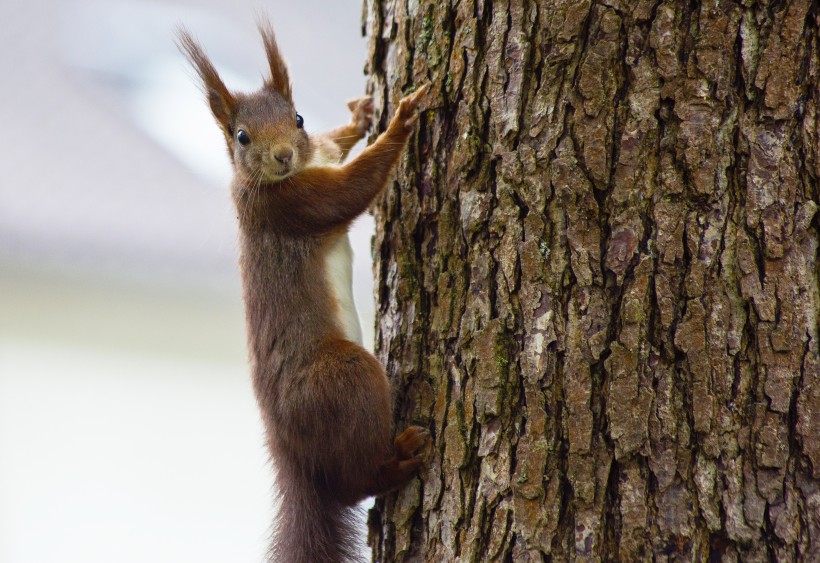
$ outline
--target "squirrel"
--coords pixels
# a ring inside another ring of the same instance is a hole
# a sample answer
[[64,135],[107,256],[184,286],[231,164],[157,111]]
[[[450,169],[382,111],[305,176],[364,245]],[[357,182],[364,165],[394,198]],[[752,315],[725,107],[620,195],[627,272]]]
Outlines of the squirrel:
[[312,563],[359,560],[354,506],[363,499],[400,488],[414,476],[422,462],[421,450],[429,438],[428,430],[411,425],[393,440],[393,411],[390,387],[383,365],[363,347],[350,288],[348,227],[386,186],[392,171],[418,119],[418,109],[429,83],[402,99],[385,132],[351,161],[341,164],[353,145],[364,136],[372,123],[373,101],[369,96],[349,102],[352,122],[319,136],[306,133],[302,116],[295,110],[287,67],[280,54],[272,28],[265,22],[258,24],[271,73],[256,93],[233,93],[225,85],[203,50],[183,27],[178,32],[178,45],[198,74],[214,118],[223,132],[233,169],[231,194],[238,216],[241,274],[253,388],[265,427],[267,444],[275,470],[280,506],[274,526],[269,562]]

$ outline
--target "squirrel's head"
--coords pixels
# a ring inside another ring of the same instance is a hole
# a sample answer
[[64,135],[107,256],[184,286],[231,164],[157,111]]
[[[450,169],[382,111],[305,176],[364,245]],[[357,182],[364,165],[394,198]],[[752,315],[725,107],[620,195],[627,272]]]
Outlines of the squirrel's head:
[[260,24],[259,29],[262,36],[270,69],[270,77],[266,79],[261,90],[251,94],[234,93],[228,90],[202,49],[183,28],[178,33],[178,44],[199,75],[212,112],[225,137],[235,174],[248,183],[280,181],[302,169],[310,159],[311,147],[310,140],[304,129],[304,120],[295,110],[287,68],[279,52],[272,29],[268,24]]

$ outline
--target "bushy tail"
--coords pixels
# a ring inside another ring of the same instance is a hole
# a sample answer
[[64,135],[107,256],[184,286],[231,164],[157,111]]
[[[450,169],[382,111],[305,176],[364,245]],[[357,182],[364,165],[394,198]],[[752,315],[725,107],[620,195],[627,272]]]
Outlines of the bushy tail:
[[279,484],[281,501],[274,529],[273,543],[269,555],[269,563],[365,563],[358,539],[361,527],[357,509],[323,497],[313,484],[308,482],[302,483],[279,478]]

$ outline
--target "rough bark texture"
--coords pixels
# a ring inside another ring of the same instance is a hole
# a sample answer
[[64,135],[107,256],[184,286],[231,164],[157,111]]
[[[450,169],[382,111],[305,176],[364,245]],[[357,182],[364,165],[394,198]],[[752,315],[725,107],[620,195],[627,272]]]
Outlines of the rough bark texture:
[[385,123],[401,93],[429,80],[434,85],[430,103],[392,185],[376,209],[378,229],[374,249],[378,281],[377,348],[396,386],[399,426],[422,424],[434,433],[427,466],[408,488],[377,502],[370,519],[371,543],[377,561],[541,561],[545,560],[820,561],[820,390],[818,340],[818,182],[820,178],[820,8],[810,0],[773,1],[527,0],[366,0],[364,26],[371,45],[367,71]]

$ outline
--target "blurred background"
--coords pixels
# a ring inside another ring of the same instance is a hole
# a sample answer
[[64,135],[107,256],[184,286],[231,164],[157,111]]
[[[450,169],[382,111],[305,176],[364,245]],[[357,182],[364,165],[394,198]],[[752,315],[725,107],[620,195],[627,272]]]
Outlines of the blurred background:
[[[362,0],[241,1],[59,0],[1,0],[0,5],[0,433],[0,563],[261,562],[266,547],[272,509],[270,468],[248,375],[236,255],[234,218],[227,188],[230,171],[222,140],[190,70],[173,43],[174,29],[183,22],[205,47],[230,89],[257,89],[266,65],[254,21],[259,10],[268,13],[291,71],[298,109],[309,131],[322,131],[349,120],[344,101],[363,94],[365,43],[361,35]],[[355,286],[366,342],[372,342],[373,313],[370,256],[371,219],[365,218],[354,226]]]

